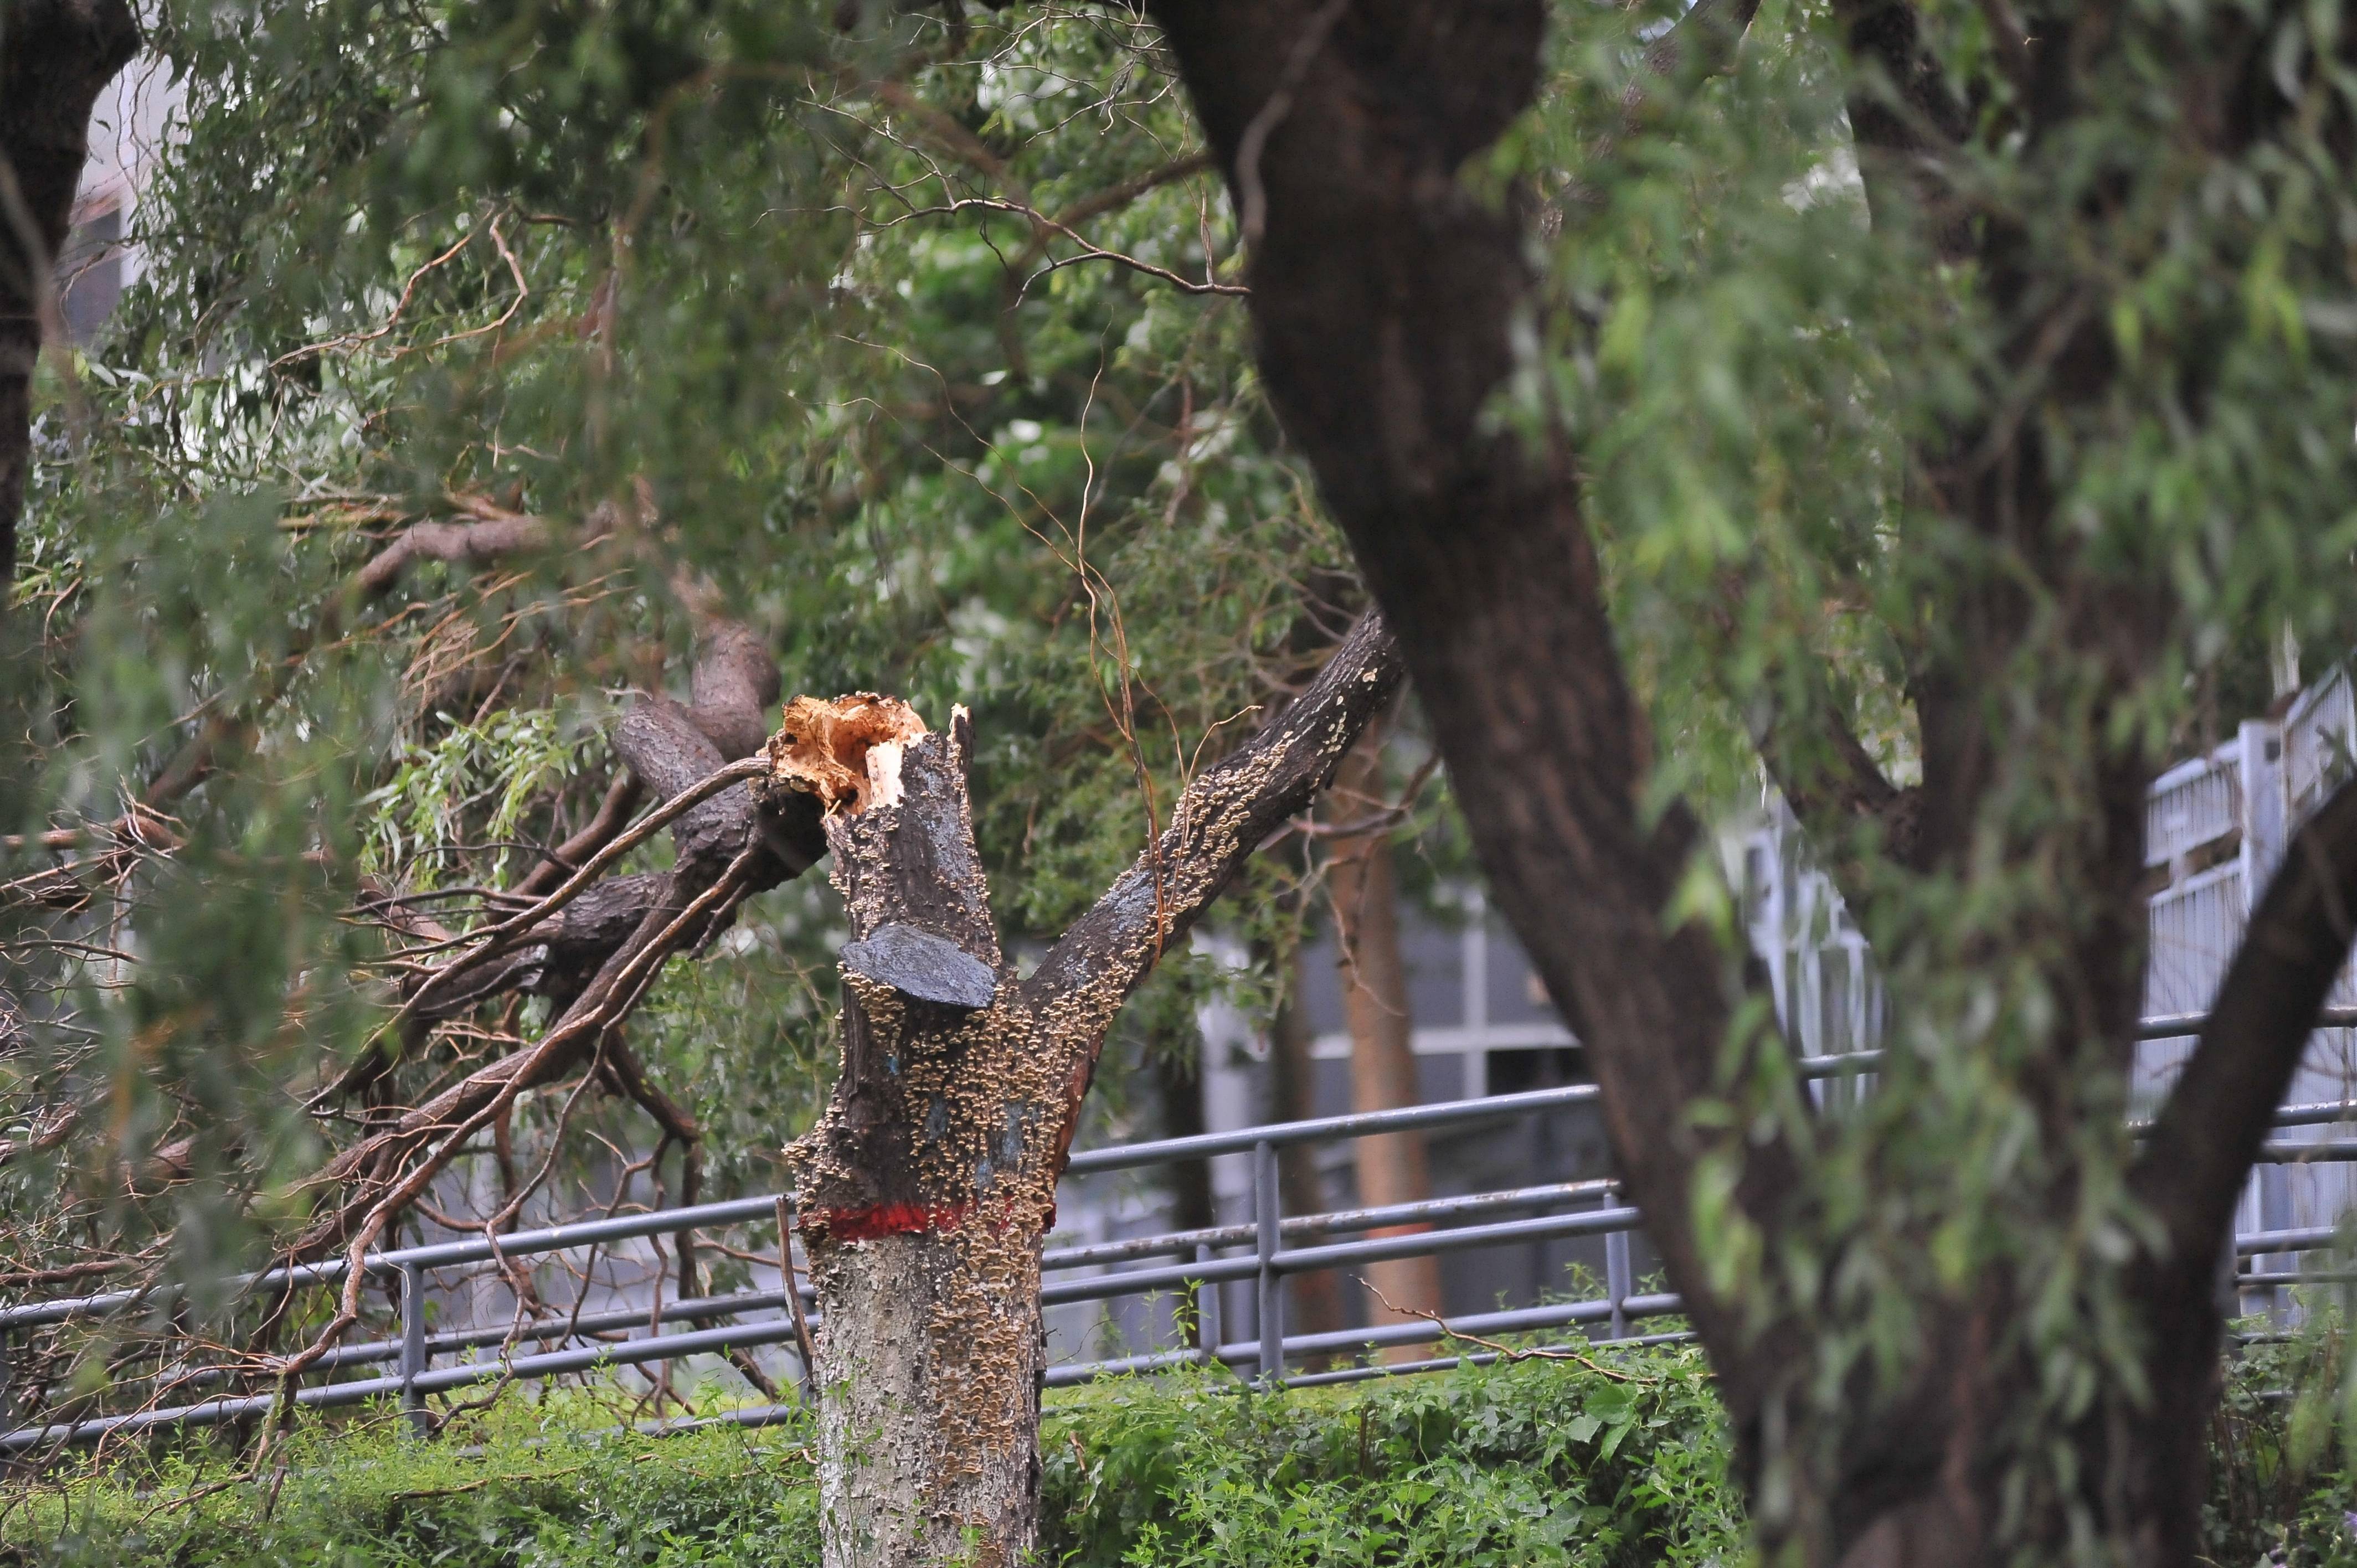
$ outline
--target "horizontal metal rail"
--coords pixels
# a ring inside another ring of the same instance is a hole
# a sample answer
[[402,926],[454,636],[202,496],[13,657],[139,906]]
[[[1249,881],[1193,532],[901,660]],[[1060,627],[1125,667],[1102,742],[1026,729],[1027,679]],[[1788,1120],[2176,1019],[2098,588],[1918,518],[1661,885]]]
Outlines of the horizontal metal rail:
[[[428,1369],[411,1380],[392,1376],[297,1389],[294,1402],[303,1407],[335,1407],[399,1397],[405,1393],[426,1394],[501,1379],[533,1380],[576,1372],[791,1341],[797,1331],[790,1319],[670,1335],[651,1335],[616,1343]],[[211,1424],[267,1414],[276,1402],[274,1395],[221,1398],[198,1404],[148,1410],[73,1423],[20,1428],[0,1434],[0,1450],[17,1451],[44,1444],[82,1442],[166,1427]]]
[[[1462,1217],[1512,1208],[1539,1207],[1601,1197],[1620,1189],[1617,1178],[1602,1178],[1578,1182],[1556,1183],[1420,1201],[1283,1219],[1278,1227],[1282,1237],[1314,1235]],[[1041,1261],[1044,1268],[1071,1267],[1157,1256],[1191,1255],[1197,1248],[1251,1245],[1256,1230],[1248,1223],[1187,1230],[1048,1251]]]
[[2319,1250],[2330,1247],[2340,1232],[2336,1227],[2308,1227],[2243,1233],[2234,1238],[2234,1252],[2241,1257]]
[[[774,1215],[778,1194],[595,1220],[581,1221],[501,1235],[497,1245],[479,1238],[367,1254],[362,1266],[370,1273],[396,1272],[404,1265],[432,1269],[561,1251],[598,1243],[770,1219]],[[174,1288],[167,1284],[150,1290],[130,1290],[0,1308],[0,1329],[41,1326],[77,1316],[107,1315],[170,1297]],[[233,1276],[228,1283],[247,1294],[339,1280],[346,1272],[347,1260],[334,1259]]]
[[[1612,1179],[1551,1183],[1415,1202],[1285,1217],[1276,1212],[1274,1154],[1280,1148],[1408,1130],[1469,1127],[1593,1103],[1595,1085],[1577,1086],[1275,1124],[1081,1152],[1067,1167],[1076,1176],[1228,1155],[1250,1155],[1256,1174],[1250,1222],[1045,1250],[1043,1271],[1105,1270],[1043,1283],[1043,1305],[1184,1292],[1217,1344],[1054,1367],[1046,1375],[1051,1388],[1191,1364],[1251,1368],[1257,1383],[1297,1385],[1398,1374],[1405,1367],[1366,1367],[1288,1376],[1286,1362],[1304,1356],[1355,1354],[1466,1336],[1538,1335],[1576,1325],[1606,1328],[1613,1343],[1660,1343],[1678,1334],[1632,1335],[1631,1325],[1680,1312],[1676,1296],[1634,1292],[1626,1240],[1642,1221]],[[495,1380],[530,1380],[789,1343],[796,1335],[783,1290],[745,1292],[685,1301],[431,1334],[422,1332],[425,1273],[775,1218],[780,1198],[774,1195],[430,1243],[367,1254],[363,1271],[401,1277],[405,1324],[401,1337],[334,1348],[317,1366],[323,1372],[398,1361],[398,1373],[297,1388],[295,1403],[322,1409],[397,1399],[422,1423],[424,1397]],[[1607,1294],[1598,1299],[1482,1313],[1438,1323],[1418,1319],[1303,1336],[1284,1333],[1281,1278],[1392,1259],[1590,1236],[1606,1237]],[[274,1395],[227,1396],[196,1402],[0,1432],[0,1452],[262,1416],[274,1406]],[[169,1301],[170,1285],[24,1304],[0,1310],[0,1334]],[[336,1259],[255,1272],[229,1282],[252,1294],[339,1281],[348,1263]],[[2259,1232],[2236,1239],[2238,1259],[2293,1253],[2330,1246],[2337,1231],[2322,1227]],[[1217,1285],[1255,1281],[1260,1322],[1254,1338],[1219,1337]],[[2261,1157],[2280,1162],[2357,1160],[2357,1137],[2270,1142]],[[659,1318],[675,1323],[737,1322],[517,1355],[516,1346],[629,1332]],[[1801,1059],[1801,1075],[1815,1079],[1877,1070],[1880,1052]],[[2284,1107],[2281,1127],[2357,1122],[2357,1104]],[[2147,1018],[2138,1033],[2147,1039],[2198,1033],[2201,1016]],[[183,1390],[246,1370],[225,1366],[185,1371],[172,1384]],[[434,1367],[433,1356],[496,1348],[500,1355]],[[1414,1232],[1325,1242],[1319,1237],[1415,1225]],[[1488,1350],[1414,1364],[1435,1368],[1497,1359]],[[2357,1026],[2357,1009],[2326,1013],[2319,1027]],[[2251,1273],[2245,1288],[2285,1283],[2280,1274]],[[1482,1217],[1534,1208],[1561,1210],[1516,1219]],[[713,1418],[758,1425],[754,1412]]]
[[2255,1157],[2258,1164],[2343,1163],[2357,1162],[2357,1139],[2342,1138],[2310,1142],[2272,1141],[2263,1145]]
[[[1609,1301],[1595,1300],[1447,1317],[1440,1325],[1424,1319],[1286,1337],[1286,1358],[1338,1354],[1426,1343],[1455,1337],[1528,1334],[1572,1325],[1604,1321],[1610,1314]],[[1049,1369],[1045,1381],[1049,1388],[1071,1387],[1114,1376],[1142,1374],[1188,1365],[1256,1366],[1262,1347],[1254,1341],[1223,1344],[1214,1351],[1200,1348],[1171,1351]],[[1674,1316],[1683,1309],[1674,1294],[1629,1298],[1624,1308],[1631,1318]]]
[[[1227,1132],[1203,1133],[1076,1153],[1070,1158],[1066,1174],[1079,1175],[1232,1154],[1249,1154],[1264,1144],[1275,1148],[1409,1130],[1474,1124],[1534,1112],[1587,1104],[1596,1101],[1600,1090],[1592,1083],[1272,1124]],[[1799,1076],[1814,1079],[1875,1071],[1881,1058],[1879,1050],[1797,1059]]]
[[[566,1314],[529,1318],[520,1326],[513,1323],[427,1335],[422,1347],[428,1355],[495,1346],[549,1342],[651,1326],[651,1323],[694,1322],[786,1307],[788,1298],[783,1291],[751,1291],[703,1298],[687,1298],[662,1305],[659,1313],[641,1306],[582,1314],[576,1320]],[[325,1369],[398,1359],[405,1345],[400,1338],[337,1346],[313,1365]],[[815,1303],[815,1293],[806,1282],[800,1291],[806,1303]],[[223,1377],[242,1369],[225,1367],[212,1369]]]
[[[2197,1036],[2209,1019],[2204,1012],[2147,1016],[2139,1021],[2135,1037],[2143,1041]],[[2328,1007],[2319,1010],[2313,1029],[2357,1027],[2357,1007]]]
[[[1279,1226],[1285,1236],[1329,1234],[1602,1197],[1617,1189],[1618,1182],[1606,1178],[1289,1218]],[[631,1329],[650,1324],[650,1309],[635,1307],[584,1314],[576,1319],[561,1314],[506,1324],[426,1336],[424,1346],[428,1354]],[[1124,1271],[1046,1285],[1042,1305],[1107,1299],[1251,1276],[1257,1265],[1247,1258],[1148,1271]],[[1171,1233],[1115,1243],[1046,1250],[1040,1266],[1049,1272],[1138,1258],[1192,1252],[1201,1246],[1243,1245],[1252,1242],[1252,1226],[1239,1225]],[[664,1303],[654,1315],[665,1322],[699,1320],[786,1307],[783,1291],[755,1291]],[[390,1339],[336,1347],[314,1364],[324,1369],[396,1359],[404,1348],[401,1340]],[[1593,1211],[1572,1217],[1564,1235],[1607,1229]],[[1485,1244],[1477,1233],[1459,1230],[1443,1234],[1475,1237],[1454,1246]],[[815,1305],[816,1292],[806,1281],[800,1287],[804,1302]],[[1369,1253],[1362,1261],[1416,1252]]]

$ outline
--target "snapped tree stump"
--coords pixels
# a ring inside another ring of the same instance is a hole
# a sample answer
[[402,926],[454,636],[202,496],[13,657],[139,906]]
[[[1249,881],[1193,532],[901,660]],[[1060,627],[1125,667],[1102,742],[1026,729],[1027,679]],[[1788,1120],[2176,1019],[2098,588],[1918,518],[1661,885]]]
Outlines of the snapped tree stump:
[[816,799],[854,939],[842,953],[845,1002],[842,1071],[818,1126],[788,1150],[821,1317],[816,1337],[824,1560],[830,1568],[1012,1567],[1035,1540],[1040,1473],[1037,1440],[1045,1351],[1039,1297],[1040,1247],[1055,1219],[1055,1189],[1106,1034],[1123,1001],[1269,834],[1308,804],[1401,681],[1390,635],[1370,615],[1307,691],[1245,746],[1188,787],[1157,843],[1055,943],[1032,975],[1018,978],[999,950],[967,797],[972,724],[963,707],[937,732],[898,700],[864,693],[830,703],[797,698],[769,748],[768,810],[788,796]]

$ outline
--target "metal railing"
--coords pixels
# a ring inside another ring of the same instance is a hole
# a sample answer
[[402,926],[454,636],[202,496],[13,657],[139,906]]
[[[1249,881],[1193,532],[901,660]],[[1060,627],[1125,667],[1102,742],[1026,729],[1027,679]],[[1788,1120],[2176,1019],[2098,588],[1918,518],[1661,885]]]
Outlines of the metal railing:
[[[1284,1379],[1287,1360],[1430,1342],[1458,1332],[1489,1336],[1590,1324],[1625,1338],[1631,1324],[1677,1311],[1674,1296],[1636,1294],[1626,1238],[1641,1222],[1610,1179],[1548,1183],[1416,1202],[1285,1216],[1276,1184],[1279,1148],[1414,1129],[1458,1128],[1589,1104],[1598,1097],[1594,1085],[1575,1086],[1163,1140],[1074,1154],[1067,1174],[1082,1176],[1241,1154],[1253,1156],[1252,1218],[1243,1223],[1045,1250],[1042,1306],[1161,1294],[1189,1298],[1204,1343],[1196,1347],[1050,1367],[1049,1387],[1190,1363],[1234,1366],[1264,1383]],[[728,1317],[748,1320],[517,1354],[518,1348],[650,1325],[649,1311],[634,1307],[436,1334],[426,1332],[426,1279],[432,1272],[772,1219],[783,1195],[767,1196],[507,1233],[382,1251],[364,1257],[364,1272],[400,1283],[397,1336],[335,1348],[313,1367],[324,1380],[343,1370],[395,1363],[388,1373],[300,1385],[290,1396],[298,1406],[325,1409],[390,1399],[422,1418],[427,1396],[498,1380],[526,1380],[793,1342],[796,1334],[783,1290],[746,1292],[668,1303],[660,1320],[698,1324]],[[1475,1315],[1439,1325],[1419,1320],[1318,1334],[1286,1334],[1283,1282],[1293,1275],[1387,1260],[1598,1234],[1607,1236],[1604,1297]],[[262,1417],[274,1406],[276,1394],[227,1395],[0,1432],[0,1452]],[[169,1305],[177,1286],[167,1284],[0,1307],[0,1341],[32,1328]],[[228,1282],[249,1297],[340,1282],[349,1265],[341,1259],[256,1272]],[[1229,1341],[1221,1333],[1219,1285],[1251,1281],[1257,1321],[1254,1337]],[[1819,1079],[1870,1068],[1869,1058],[1806,1060],[1802,1070]],[[176,1392],[230,1379],[234,1368],[187,1369],[167,1380]],[[434,1365],[436,1357],[497,1346],[498,1357]],[[780,1418],[789,1406],[763,1406],[726,1418],[741,1422]],[[1407,1225],[1436,1227],[1408,1234],[1329,1240]]]
[[[1202,1343],[1192,1347],[1049,1367],[1049,1387],[1192,1364],[1247,1369],[1254,1384],[1311,1385],[1494,1360],[1492,1353],[1287,1374],[1287,1362],[1425,1344],[1463,1336],[1530,1335],[1579,1325],[1593,1338],[1654,1344],[1681,1334],[1633,1335],[1634,1326],[1681,1312],[1676,1295],[1637,1291],[1629,1240],[1642,1223],[1611,1178],[1544,1184],[1409,1203],[1285,1216],[1277,1183],[1279,1149],[1412,1129],[1458,1128],[1593,1103],[1599,1090],[1587,1084],[1152,1141],[1074,1154],[1067,1174],[1081,1176],[1234,1155],[1252,1156],[1251,1219],[1244,1222],[1045,1251],[1043,1273],[1107,1272],[1044,1281],[1042,1306],[1157,1294],[1189,1298]],[[789,1195],[765,1196],[601,1219],[376,1252],[362,1259],[363,1272],[399,1282],[398,1337],[332,1348],[312,1369],[321,1376],[392,1361],[391,1373],[298,1386],[290,1396],[299,1407],[328,1408],[393,1399],[423,1428],[427,1397],[493,1380],[530,1380],[790,1343],[798,1337],[784,1290],[741,1292],[643,1307],[566,1315],[437,1334],[426,1332],[426,1277],[434,1272],[774,1219]],[[1605,1238],[1604,1295],[1591,1299],[1312,1334],[1286,1334],[1283,1282],[1292,1276],[1375,1262],[1595,1235]],[[0,1431],[0,1453],[264,1416],[277,1402],[275,1393],[224,1396]],[[0,1307],[0,1355],[13,1336],[43,1326],[170,1305],[176,1287],[168,1284]],[[349,1266],[340,1259],[261,1271],[229,1282],[249,1296],[339,1283]],[[2327,1248],[2336,1236],[2330,1227],[2240,1235],[2234,1251],[2244,1262]],[[1230,1340],[1222,1334],[1219,1285],[1251,1281],[1257,1321],[1253,1337]],[[2357,1161],[2357,1139],[2269,1144],[2265,1159]],[[1801,1059],[1802,1076],[1819,1080],[1874,1070],[1878,1051]],[[2286,1106],[2276,1120],[2285,1127],[2357,1120],[2357,1105]],[[192,1368],[163,1380],[175,1394],[225,1380],[251,1369]],[[711,1418],[747,1425],[784,1419],[795,1406],[769,1404]],[[2193,1031],[2198,1016],[2147,1020],[2147,1035]],[[2287,1277],[2261,1270],[2242,1274],[2244,1289],[2269,1289]],[[434,1365],[436,1356],[493,1347],[498,1357]],[[1410,1225],[1439,1227],[1346,1241],[1324,1239]],[[644,1326],[650,1332],[586,1345],[566,1342]],[[716,1319],[748,1319],[667,1333],[662,1323],[705,1324]]]

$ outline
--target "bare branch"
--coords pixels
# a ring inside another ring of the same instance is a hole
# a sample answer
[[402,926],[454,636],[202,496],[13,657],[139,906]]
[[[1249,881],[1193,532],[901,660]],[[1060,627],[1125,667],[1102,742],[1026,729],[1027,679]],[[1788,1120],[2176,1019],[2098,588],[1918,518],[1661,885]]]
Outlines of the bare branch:
[[1101,1043],[1114,1012],[1173,940],[1178,940],[1254,853],[1324,789],[1361,732],[1386,706],[1404,679],[1404,666],[1383,618],[1370,611],[1308,688],[1249,743],[1194,780],[1176,803],[1171,821],[1151,853],[1142,855],[1054,945],[1021,989],[1017,1004],[1050,1020],[1053,1032]]
[[1210,170],[1215,166],[1208,151],[1200,151],[1174,160],[1080,199],[1049,220],[1052,226],[1068,233],[1082,222],[1124,209],[1153,190]]
[[1437,1328],[1446,1339],[1471,1344],[1509,1362],[1534,1359],[1570,1361],[1613,1380],[1648,1385],[1661,1380],[1606,1366],[1583,1354],[1566,1348],[1511,1347],[1501,1342],[1452,1328],[1439,1313],[1420,1307],[1398,1305],[1364,1276],[1353,1274],[1353,1278],[1373,1294],[1385,1309],[1399,1316],[1425,1320]]
[[608,845],[623,828],[646,792],[639,779],[626,771],[616,777],[589,823],[558,845],[511,890],[522,897],[543,897],[580,867],[585,860]]
[[551,545],[553,534],[545,520],[523,514],[499,512],[474,522],[420,521],[406,528],[361,568],[353,582],[363,601],[373,601],[390,593],[413,561],[426,560],[473,566],[485,565],[515,554],[542,552]]

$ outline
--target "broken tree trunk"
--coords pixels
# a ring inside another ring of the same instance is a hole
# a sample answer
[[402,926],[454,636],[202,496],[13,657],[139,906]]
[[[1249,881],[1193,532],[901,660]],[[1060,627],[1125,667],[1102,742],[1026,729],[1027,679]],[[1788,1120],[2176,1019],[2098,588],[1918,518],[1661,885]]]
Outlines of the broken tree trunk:
[[1389,634],[1372,616],[1352,633],[1312,686],[1253,741],[1189,785],[1155,843],[1052,948],[1031,977],[1019,980],[999,952],[966,794],[972,725],[963,708],[937,733],[898,701],[864,694],[830,703],[797,698],[771,745],[769,789],[817,798],[853,937],[844,952],[843,1071],[819,1125],[788,1150],[821,1317],[816,1341],[824,1560],[830,1568],[901,1568],[950,1563],[1013,1568],[1036,1537],[1039,1472],[1037,1436],[1045,1350],[1039,1300],[1040,1245],[1054,1221],[1056,1187],[1105,1035],[1121,1004],[1266,836],[1311,800],[1399,682]]

